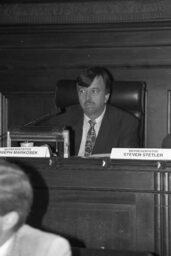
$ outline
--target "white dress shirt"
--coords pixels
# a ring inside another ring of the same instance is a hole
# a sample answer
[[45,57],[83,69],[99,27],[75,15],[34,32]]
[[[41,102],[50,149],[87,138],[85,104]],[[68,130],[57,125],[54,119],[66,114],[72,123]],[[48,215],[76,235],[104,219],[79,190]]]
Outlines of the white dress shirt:
[[[83,157],[85,152],[85,145],[86,141],[87,133],[90,127],[90,126],[89,122],[90,118],[84,114],[83,128],[81,129],[83,129],[81,142],[80,147],[78,154],[78,156],[79,156]],[[96,132],[96,139],[98,135],[98,134],[101,124],[103,118],[106,110],[106,105],[104,109],[104,110],[100,116],[94,120],[92,120],[96,122],[96,123],[94,127]]]
[[11,236],[13,237],[9,237],[11,238],[7,240],[0,248],[0,256],[8,256],[10,254],[11,256],[11,248],[13,247],[15,239],[15,236]]

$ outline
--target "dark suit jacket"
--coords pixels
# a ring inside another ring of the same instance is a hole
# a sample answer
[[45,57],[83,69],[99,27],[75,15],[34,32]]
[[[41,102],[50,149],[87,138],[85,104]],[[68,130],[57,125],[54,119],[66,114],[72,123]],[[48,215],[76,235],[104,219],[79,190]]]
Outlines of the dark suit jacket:
[[169,134],[163,139],[161,147],[164,148],[171,148],[171,134]]
[[[139,123],[137,119],[132,115],[118,108],[108,105],[107,106],[106,111],[99,131],[93,151],[93,154],[111,153],[111,149],[114,147],[139,147],[138,127]],[[79,105],[74,105],[76,106],[69,107],[66,113],[58,116],[51,124],[56,126],[61,125],[59,126],[64,126],[70,129],[71,145],[71,155],[77,155],[79,150],[80,145],[82,136],[83,116],[83,111]]]

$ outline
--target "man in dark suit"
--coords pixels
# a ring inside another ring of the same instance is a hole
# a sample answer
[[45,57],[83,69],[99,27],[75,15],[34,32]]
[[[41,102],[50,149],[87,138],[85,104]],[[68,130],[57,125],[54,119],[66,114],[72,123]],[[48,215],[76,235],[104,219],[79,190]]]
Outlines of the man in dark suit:
[[90,127],[89,120],[95,122],[94,127],[95,131],[94,132],[96,138],[91,146],[91,152],[89,152],[89,155],[94,154],[99,154],[110,153],[113,147],[139,147],[138,128],[138,120],[130,114],[122,110],[107,104],[111,92],[112,78],[109,72],[105,68],[101,67],[93,67],[87,69],[81,73],[77,79],[76,83],[79,101],[80,105],[76,106],[69,107],[66,113],[62,115],[57,119],[59,124],[72,128],[71,135],[72,139],[74,136],[74,140],[71,139],[71,149],[74,144],[74,154],[80,156],[89,156],[86,154],[87,136]]
[[60,236],[41,231],[30,226],[25,224],[26,219],[30,211],[33,199],[33,193],[31,185],[28,178],[24,172],[16,165],[0,160],[0,255],[7,256],[71,256],[71,251],[70,246],[67,240]]

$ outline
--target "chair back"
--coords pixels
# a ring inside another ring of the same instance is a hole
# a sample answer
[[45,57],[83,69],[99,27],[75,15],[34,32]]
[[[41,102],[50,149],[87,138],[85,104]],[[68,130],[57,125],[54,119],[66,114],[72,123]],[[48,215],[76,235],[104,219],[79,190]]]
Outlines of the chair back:
[[[117,107],[122,109],[132,114],[137,118],[139,119],[140,123],[139,127],[140,147],[144,147],[145,141],[145,97],[146,83],[142,81],[115,81],[112,87],[112,91],[109,100],[109,104],[110,104]],[[61,110],[65,109],[70,106],[73,105],[79,104],[79,103],[76,86],[76,81],[74,80],[59,80],[57,84],[56,89],[55,99],[57,108],[60,108]]]

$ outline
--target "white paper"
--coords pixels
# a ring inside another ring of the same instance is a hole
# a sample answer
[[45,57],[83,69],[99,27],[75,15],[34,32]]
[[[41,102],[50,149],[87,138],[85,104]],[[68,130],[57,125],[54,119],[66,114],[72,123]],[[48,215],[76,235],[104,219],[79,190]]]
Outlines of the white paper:
[[111,154],[110,157],[112,159],[119,159],[138,160],[158,160],[156,161],[163,160],[171,160],[171,149],[152,148],[112,148]]
[[0,157],[14,157],[37,158],[46,158],[50,157],[50,153],[48,147],[44,147],[40,146],[42,147],[0,147]]

